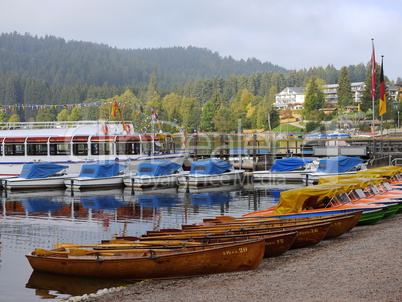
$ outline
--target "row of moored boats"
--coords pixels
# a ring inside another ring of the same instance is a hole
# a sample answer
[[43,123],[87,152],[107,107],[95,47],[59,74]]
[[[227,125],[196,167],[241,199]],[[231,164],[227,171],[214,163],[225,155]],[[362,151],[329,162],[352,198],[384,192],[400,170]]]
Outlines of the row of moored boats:
[[2,187],[9,189],[32,189],[55,188],[66,187],[70,189],[102,188],[123,186],[134,187],[142,189],[156,187],[172,187],[182,185],[187,187],[208,186],[216,186],[228,184],[238,184],[242,182],[244,170],[235,170],[231,163],[218,159],[206,159],[193,162],[189,171],[184,171],[182,165],[178,164],[173,161],[164,159],[165,160],[151,160],[140,163],[137,170],[132,172],[128,171],[128,166],[115,161],[100,161],[83,164],[79,174],[72,174],[68,173],[68,165],[63,165],[47,162],[38,162],[23,165],[21,173],[18,177],[4,177],[0,178]]
[[52,250],[37,248],[26,257],[34,270],[66,275],[106,278],[125,278],[141,280],[145,279],[179,277],[221,273],[256,269],[264,258],[280,256],[288,250],[316,245],[323,240],[339,237],[352,230],[355,226],[376,223],[401,211],[402,197],[402,168],[389,166],[357,172],[353,175],[338,175],[321,179],[319,184],[282,192],[277,206],[262,211],[246,214],[241,217],[221,216],[190,225],[184,225],[179,229],[161,229],[157,231],[149,231],[140,237],[125,236],[86,245],[67,243],[57,243]]

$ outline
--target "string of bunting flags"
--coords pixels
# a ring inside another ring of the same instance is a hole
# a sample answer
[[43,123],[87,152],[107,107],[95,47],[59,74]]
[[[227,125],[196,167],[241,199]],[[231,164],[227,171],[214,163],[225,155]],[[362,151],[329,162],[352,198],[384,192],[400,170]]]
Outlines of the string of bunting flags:
[[[106,105],[111,107],[111,111],[110,116],[116,119],[116,104],[122,110],[130,110],[134,111],[137,115],[141,115],[141,116],[146,124],[144,127],[140,127],[139,131],[144,132],[152,125],[158,125],[160,130],[164,124],[172,127],[181,132],[184,130],[185,126],[180,122],[176,119],[172,118],[168,116],[164,113],[160,112],[156,109],[139,104],[133,103],[126,101],[119,101],[111,100],[109,101],[103,101],[84,103],[73,104],[51,105],[43,105],[45,104],[38,105],[24,104],[4,105],[0,105],[0,111],[25,110],[56,109],[55,110],[71,109],[77,107],[81,108],[90,107],[98,107]],[[147,111],[151,114],[148,115],[143,112]],[[162,120],[158,117],[162,117],[163,115],[164,119]]]

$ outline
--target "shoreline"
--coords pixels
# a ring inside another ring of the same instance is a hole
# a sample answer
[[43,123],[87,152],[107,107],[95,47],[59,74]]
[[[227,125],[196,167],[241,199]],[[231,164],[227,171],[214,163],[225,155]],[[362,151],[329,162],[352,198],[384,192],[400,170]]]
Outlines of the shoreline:
[[188,301],[197,302],[214,300],[218,301],[241,301],[256,302],[265,301],[278,302],[311,301],[341,302],[380,301],[385,302],[402,301],[402,212],[373,225],[358,226],[342,236],[338,238],[323,241],[312,247],[290,250],[281,256],[273,258],[264,259],[256,270],[243,272],[177,279],[157,280],[146,280],[126,287],[119,291],[83,299],[80,301],[95,302],[118,301],[123,302],[134,301],[163,301],[180,302]]

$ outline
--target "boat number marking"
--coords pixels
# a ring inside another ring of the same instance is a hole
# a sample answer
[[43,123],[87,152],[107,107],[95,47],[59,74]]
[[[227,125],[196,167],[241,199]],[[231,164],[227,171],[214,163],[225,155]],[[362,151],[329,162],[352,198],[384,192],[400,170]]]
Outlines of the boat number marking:
[[223,255],[225,256],[226,255],[231,255],[243,253],[247,252],[247,248],[240,248],[237,250],[223,251]]
[[308,231],[300,231],[299,233],[303,235],[315,233],[318,233],[319,232],[318,229],[312,229]]
[[272,242],[265,242],[265,245],[271,245],[278,244],[282,244],[284,243],[284,239],[277,239],[276,241]]

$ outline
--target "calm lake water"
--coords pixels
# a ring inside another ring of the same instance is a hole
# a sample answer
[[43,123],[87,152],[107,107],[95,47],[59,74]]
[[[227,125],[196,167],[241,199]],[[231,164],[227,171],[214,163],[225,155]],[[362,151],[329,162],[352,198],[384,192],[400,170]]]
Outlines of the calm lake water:
[[52,301],[61,301],[73,296],[88,294],[103,288],[127,284],[128,281],[76,278],[33,272],[25,256],[36,248],[50,249],[57,243],[96,244],[103,239],[110,239],[117,235],[141,236],[149,230],[158,230],[162,228],[180,228],[182,224],[189,224],[222,215],[237,216],[269,207],[277,203],[279,192],[297,187],[299,185],[284,185],[277,187],[267,184],[260,184],[256,186],[234,187],[230,186],[185,193],[174,189],[137,192],[127,188],[100,191],[78,192],[65,191],[9,192],[1,191],[0,218],[0,301],[39,301],[45,299]]

